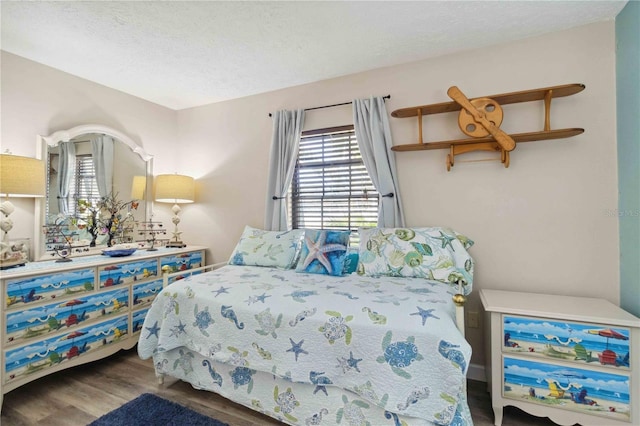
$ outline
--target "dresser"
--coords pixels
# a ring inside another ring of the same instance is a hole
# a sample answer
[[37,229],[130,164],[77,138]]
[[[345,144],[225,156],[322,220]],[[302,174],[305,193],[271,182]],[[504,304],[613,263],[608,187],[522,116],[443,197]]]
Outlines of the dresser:
[[29,263],[23,267],[0,271],[3,300],[0,306],[1,367],[0,372],[0,409],[4,394],[28,382],[64,369],[103,358],[123,349],[129,349],[136,345],[149,306],[162,287],[162,267],[176,273],[205,265],[205,247],[190,246],[183,248],[160,248],[155,251],[140,250],[127,257],[110,257],[99,255],[73,258],[71,262],[58,263],[53,260]]
[[502,425],[503,406],[514,406],[536,416],[547,417],[560,425],[640,425],[640,319],[603,299],[549,295],[482,289],[479,295],[486,312],[485,325],[486,371],[496,426]]

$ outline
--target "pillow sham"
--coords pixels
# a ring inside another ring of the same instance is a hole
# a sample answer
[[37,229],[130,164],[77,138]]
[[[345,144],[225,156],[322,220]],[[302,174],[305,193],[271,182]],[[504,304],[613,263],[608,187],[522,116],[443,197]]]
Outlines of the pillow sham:
[[304,234],[300,256],[295,272],[300,272],[336,276],[342,276],[348,247],[350,231],[313,230],[308,228]]
[[239,265],[273,267],[287,269],[293,268],[300,246],[300,242],[303,235],[303,230],[279,231],[267,231],[246,226],[239,241],[236,246],[228,262],[230,265]]
[[431,227],[429,228],[360,228],[359,260],[357,274],[371,276],[418,277],[450,283],[460,282],[471,290],[474,263],[466,249],[473,245],[473,241],[466,237],[448,228]]

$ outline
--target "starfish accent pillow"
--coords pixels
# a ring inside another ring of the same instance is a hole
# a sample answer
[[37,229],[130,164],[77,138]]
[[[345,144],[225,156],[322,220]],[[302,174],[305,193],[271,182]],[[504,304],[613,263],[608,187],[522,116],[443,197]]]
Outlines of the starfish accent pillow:
[[296,272],[301,272],[326,275],[341,276],[343,272],[348,246],[350,231],[315,230],[307,229],[305,232],[299,261],[296,268]]

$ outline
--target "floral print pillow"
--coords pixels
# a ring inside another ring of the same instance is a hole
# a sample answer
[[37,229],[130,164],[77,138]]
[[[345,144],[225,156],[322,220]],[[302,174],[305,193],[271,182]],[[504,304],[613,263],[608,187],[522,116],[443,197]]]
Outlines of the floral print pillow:
[[296,268],[296,272],[301,272],[337,276],[342,276],[349,242],[350,231],[341,231],[317,230],[307,229],[305,232],[299,261]]
[[273,267],[287,269],[291,269],[295,264],[303,232],[302,230],[280,231],[267,231],[246,226],[239,241],[234,250],[230,258],[228,263],[232,265],[239,265]]
[[474,263],[466,249],[473,245],[473,241],[462,235],[448,228],[434,227],[430,228],[359,228],[360,237],[358,274],[368,276],[413,277],[418,277],[450,283],[462,283],[465,287],[465,294],[471,291]]

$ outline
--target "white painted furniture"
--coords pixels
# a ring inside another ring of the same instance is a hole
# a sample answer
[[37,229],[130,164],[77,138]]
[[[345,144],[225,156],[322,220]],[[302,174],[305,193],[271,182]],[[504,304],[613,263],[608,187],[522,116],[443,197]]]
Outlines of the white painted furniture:
[[547,417],[560,425],[640,425],[640,319],[604,299],[547,295],[482,289],[479,294],[485,310],[486,362],[487,379],[497,426],[501,426],[504,406],[514,406],[536,416]]
[[177,272],[203,266],[205,259],[205,247],[190,246],[185,248],[160,248],[155,251],[139,250],[130,256],[110,257],[99,255],[73,258],[72,262],[58,263],[53,260],[29,263],[23,267],[0,271],[0,280],[3,298],[0,308],[0,409],[4,394],[33,380],[64,369],[103,358],[123,349],[130,349],[135,345],[147,311],[155,296],[163,287],[162,268]]

